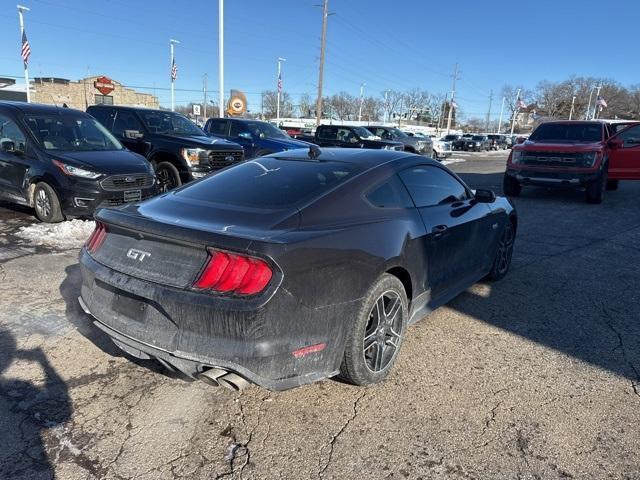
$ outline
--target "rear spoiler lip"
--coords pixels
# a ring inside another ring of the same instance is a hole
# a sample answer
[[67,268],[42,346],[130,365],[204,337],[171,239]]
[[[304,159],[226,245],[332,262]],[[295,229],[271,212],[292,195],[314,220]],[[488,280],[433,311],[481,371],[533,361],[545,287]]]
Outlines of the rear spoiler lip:
[[268,237],[259,235],[246,235],[236,232],[227,233],[209,231],[191,228],[185,225],[174,225],[146,217],[131,211],[107,208],[99,210],[95,215],[95,219],[106,224],[122,228],[143,236],[147,235],[193,246],[226,248],[238,251],[248,251],[253,242],[283,243],[272,238],[279,235],[282,231],[272,231]]

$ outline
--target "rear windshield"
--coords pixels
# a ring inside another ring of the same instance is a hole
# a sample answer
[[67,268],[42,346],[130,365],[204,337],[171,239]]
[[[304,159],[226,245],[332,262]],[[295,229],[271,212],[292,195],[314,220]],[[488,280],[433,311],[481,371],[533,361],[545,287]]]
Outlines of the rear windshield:
[[356,172],[356,166],[348,163],[287,160],[269,157],[265,157],[242,163],[213,175],[202,181],[193,184],[175,193],[179,197],[195,199],[200,201],[261,209],[279,209],[301,204],[344,182]]
[[528,139],[531,141],[546,143],[558,142],[563,143],[589,143],[602,141],[602,125],[599,123],[583,123],[569,124],[547,123],[539,126]]

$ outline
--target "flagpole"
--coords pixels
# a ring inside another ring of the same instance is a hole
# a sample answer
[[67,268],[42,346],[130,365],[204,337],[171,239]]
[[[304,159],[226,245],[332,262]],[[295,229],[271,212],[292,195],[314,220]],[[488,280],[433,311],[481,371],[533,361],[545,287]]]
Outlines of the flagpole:
[[511,135],[512,137],[514,133],[515,123],[516,119],[519,112],[520,106],[519,101],[520,103],[520,97],[521,89],[518,89],[517,94],[516,105],[516,109],[513,116],[511,128]]
[[506,99],[507,98],[503,96],[502,104],[501,109],[498,128],[497,134],[500,134],[502,124],[504,108]]
[[362,83],[361,85],[360,92],[360,101],[358,117],[358,122],[361,122],[362,113],[364,97],[364,88],[366,85],[366,83]]
[[281,73],[281,63],[287,60],[279,57],[277,61],[278,70],[277,89],[277,97],[276,120],[276,126],[280,126],[280,102],[282,86]]
[[572,102],[569,116],[569,120],[572,120],[572,116],[574,111],[574,107],[576,98],[576,96],[573,96],[572,98]]
[[585,117],[585,120],[589,120],[590,113],[591,107],[591,102],[593,93],[595,88],[593,86],[590,91],[590,93],[588,105]]
[[171,78],[171,111],[173,112],[175,109],[175,87],[174,89],[175,82],[174,67],[175,63],[174,50],[174,45],[180,43],[180,42],[174,39],[170,39],[170,57],[171,64],[170,62],[171,74],[170,72]]
[[[24,25],[23,12],[31,10],[26,7],[21,5],[17,5],[19,16],[20,29],[21,41],[22,46],[22,39],[24,36]],[[24,70],[24,74],[26,89],[26,93],[27,103],[30,103],[30,90],[28,70],[27,62],[23,60]]]
[[602,86],[603,85],[599,85],[597,88],[597,91],[596,102],[594,105],[594,112],[592,118],[593,119],[597,119],[599,115],[598,109],[600,98],[600,93]]

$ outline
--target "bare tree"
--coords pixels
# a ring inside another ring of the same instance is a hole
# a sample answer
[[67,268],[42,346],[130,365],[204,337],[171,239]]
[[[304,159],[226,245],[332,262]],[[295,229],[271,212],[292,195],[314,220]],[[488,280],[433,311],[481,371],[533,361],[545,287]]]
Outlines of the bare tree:
[[[263,111],[266,118],[275,118],[277,114],[277,91],[263,91],[262,94]],[[280,95],[280,117],[292,117],[294,108],[289,94],[283,91]]]
[[325,99],[327,107],[330,111],[332,116],[340,120],[352,120],[357,117],[357,113],[359,106],[359,99],[346,92],[340,92]]
[[298,104],[299,117],[304,118],[309,118],[313,117],[313,112],[315,109],[315,101],[312,100],[309,94],[304,93],[300,97]]
[[382,103],[377,99],[373,97],[365,97],[363,101],[362,114],[362,120],[369,122],[375,122],[380,120],[382,108]]
[[399,114],[404,101],[404,93],[394,90],[388,90],[386,93],[382,91],[382,97],[383,111],[386,111],[387,115],[387,119],[390,120],[394,115]]

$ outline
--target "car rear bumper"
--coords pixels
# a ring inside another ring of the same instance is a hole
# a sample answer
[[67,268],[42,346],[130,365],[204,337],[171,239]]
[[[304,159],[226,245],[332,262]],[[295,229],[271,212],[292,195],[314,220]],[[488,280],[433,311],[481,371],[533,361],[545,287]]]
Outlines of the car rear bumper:
[[[358,302],[329,306],[325,308],[310,308],[280,287],[268,301],[262,303],[221,298],[206,293],[163,286],[119,273],[98,263],[83,249],[80,256],[82,283],[80,300],[84,310],[95,318],[97,326],[107,333],[125,351],[135,356],[156,358],[193,378],[209,368],[219,368],[239,375],[247,380],[270,390],[284,390],[338,374],[344,345],[344,331],[334,323],[338,319],[342,322],[357,312]],[[326,344],[323,350],[301,356],[295,354],[299,349],[320,344]]]
[[561,187],[566,186],[581,187],[597,179],[600,172],[586,172],[556,171],[528,169],[507,169],[506,174],[517,180],[522,185],[556,186]]

